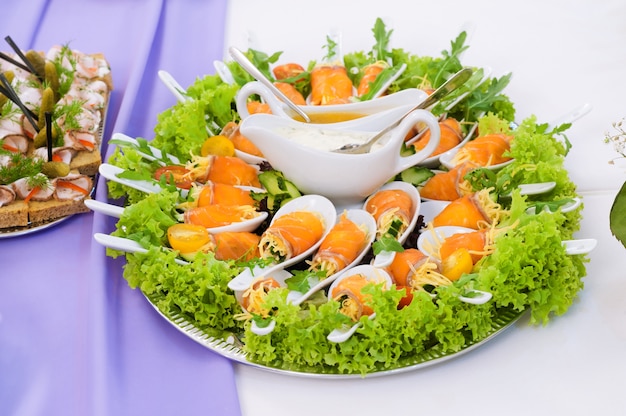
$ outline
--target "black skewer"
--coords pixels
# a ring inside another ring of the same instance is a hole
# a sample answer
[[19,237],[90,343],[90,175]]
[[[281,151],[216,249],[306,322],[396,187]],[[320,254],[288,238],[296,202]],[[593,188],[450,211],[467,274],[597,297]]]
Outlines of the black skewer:
[[11,38],[12,37],[6,35],[5,40],[22,60],[24,63],[29,69],[33,74],[37,75],[37,77],[41,79],[41,78],[32,64],[26,57],[22,52],[21,50],[15,43]]
[[4,73],[0,73],[0,80],[4,87],[5,91],[1,92],[4,94],[16,104],[17,104],[29,121],[37,133],[39,130],[37,122],[35,121],[31,111],[24,105],[6,77]]
[[1,58],[24,70],[28,72],[32,72],[30,68],[24,64],[16,60],[2,52],[0,52],[0,58]]
[[[5,96],[10,100],[19,106],[19,103],[15,101],[13,93],[2,86],[0,86],[0,94],[4,95]],[[38,118],[38,116],[31,110],[27,108],[28,112],[34,119]]]
[[53,159],[52,150],[53,145],[52,140],[52,116],[51,112],[47,111],[45,114],[46,135],[47,145],[47,153],[49,163]]

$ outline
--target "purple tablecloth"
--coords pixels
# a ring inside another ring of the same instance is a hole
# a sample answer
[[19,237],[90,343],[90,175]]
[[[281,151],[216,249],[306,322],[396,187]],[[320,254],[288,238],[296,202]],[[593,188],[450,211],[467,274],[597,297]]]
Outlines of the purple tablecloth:
[[[87,213],[75,216],[55,226],[39,232],[0,240],[0,415],[128,415],[167,414],[240,415],[240,410],[231,363],[184,336],[156,313],[139,291],[130,289],[122,276],[123,259],[111,260],[92,238],[94,232],[111,232],[115,222],[98,214]],[[113,131],[151,139],[157,114],[174,103],[174,98],[158,80],[157,71],[165,68],[183,85],[189,85],[196,77],[212,72],[211,61],[222,56],[226,0],[35,0],[21,1],[1,0],[3,38],[8,35],[23,49],[46,50],[54,44],[69,43],[71,47],[87,53],[103,52],[111,64],[115,88],[110,101],[105,136],[107,141]],[[100,179],[96,199],[106,200],[106,185]],[[111,153],[105,142],[105,155]],[[8,45],[0,50],[11,51]]]

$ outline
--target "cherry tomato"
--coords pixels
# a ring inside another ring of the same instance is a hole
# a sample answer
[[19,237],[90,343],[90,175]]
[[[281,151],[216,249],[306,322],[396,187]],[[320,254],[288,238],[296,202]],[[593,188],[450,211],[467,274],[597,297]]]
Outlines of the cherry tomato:
[[190,171],[182,166],[170,165],[172,166],[164,166],[160,167],[155,171],[154,176],[155,179],[160,181],[162,176],[166,175],[166,182],[170,184],[174,183],[173,184],[177,187],[183,189],[190,189],[193,181],[187,175]]
[[221,135],[215,135],[217,136],[212,136],[205,140],[201,148],[201,156],[205,157],[210,155],[225,156],[235,156],[235,148],[234,144],[228,137]]
[[205,227],[197,225],[180,223],[170,226],[167,232],[169,244],[173,249],[178,251],[182,254],[193,253],[199,250],[210,241],[209,233]]
[[471,273],[473,266],[473,261],[468,249],[464,248],[460,248],[456,250],[443,261],[442,268],[442,274],[452,281],[456,281],[464,274]]

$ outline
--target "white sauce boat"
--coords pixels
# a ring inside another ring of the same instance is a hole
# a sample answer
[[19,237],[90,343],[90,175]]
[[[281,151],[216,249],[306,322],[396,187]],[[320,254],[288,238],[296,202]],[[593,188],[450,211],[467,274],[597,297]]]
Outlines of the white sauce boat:
[[[278,132],[284,128],[304,129],[307,134],[319,134],[321,128],[348,134],[355,132],[368,133],[376,133],[397,119],[405,110],[401,108],[380,113],[374,118],[366,117],[332,125],[332,127],[301,123],[289,118],[265,114],[254,114],[245,119],[240,126],[241,132],[258,147],[273,167],[282,172],[305,194],[317,194],[325,196],[338,205],[347,205],[359,203],[390,179],[402,171],[419,163],[431,154],[439,143],[440,131],[437,119],[427,110],[417,110],[411,113],[384,139],[380,141],[380,147],[368,153],[360,154],[343,154],[317,149],[294,142]],[[427,146],[415,154],[405,157],[401,156],[400,149],[408,132],[418,123],[424,123],[431,129],[432,135]]]

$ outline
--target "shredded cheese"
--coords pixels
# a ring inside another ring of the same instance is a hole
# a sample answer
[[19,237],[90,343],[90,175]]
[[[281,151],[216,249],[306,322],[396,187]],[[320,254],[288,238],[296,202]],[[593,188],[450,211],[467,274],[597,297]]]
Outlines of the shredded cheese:
[[476,201],[483,214],[488,220],[483,224],[479,224],[479,228],[486,228],[491,226],[491,224],[496,224],[509,212],[502,208],[502,206],[491,198],[490,193],[494,188],[486,188],[475,193]]
[[360,318],[361,312],[357,301],[349,296],[345,295],[340,299],[337,299],[341,302],[340,311],[341,313],[349,317],[352,321],[357,322]]
[[413,290],[426,291],[423,286],[430,285],[437,287],[440,286],[446,286],[452,284],[452,281],[437,271],[439,266],[430,260],[426,260],[417,268],[413,265],[410,266],[411,272],[410,285]]

